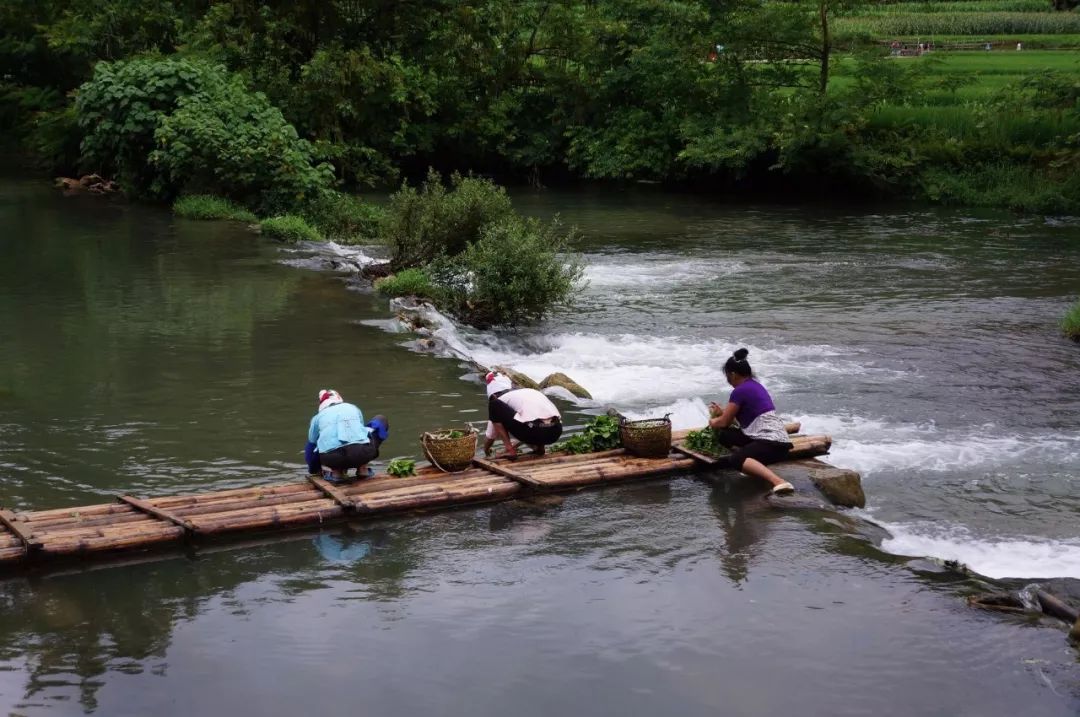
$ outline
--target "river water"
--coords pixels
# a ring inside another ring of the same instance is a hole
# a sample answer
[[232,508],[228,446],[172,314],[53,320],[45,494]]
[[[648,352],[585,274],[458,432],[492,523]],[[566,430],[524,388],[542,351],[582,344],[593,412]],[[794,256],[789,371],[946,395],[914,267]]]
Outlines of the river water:
[[[976,585],[907,555],[961,560],[985,576],[1021,579],[1080,578],[1080,349],[1060,337],[1055,324],[1080,289],[1080,222],[950,210],[745,207],[645,191],[516,195],[522,211],[579,225],[589,281],[574,308],[529,331],[498,334],[443,324],[437,333],[455,352],[485,364],[505,363],[536,377],[563,370],[592,391],[596,401],[563,404],[572,424],[610,405],[637,416],[670,412],[681,426],[702,423],[707,402],[727,396],[719,365],[741,345],[784,413],[835,439],[831,462],[862,471],[870,503],[864,514],[892,535],[877,548],[831,518],[763,512],[757,493],[691,477],[582,493],[549,507],[508,504],[337,528],[145,561],[0,581],[0,705],[17,714],[291,714],[347,708],[374,714],[808,714],[1072,715],[1080,708],[1080,670],[1059,626],[971,611],[962,597]],[[416,454],[419,431],[482,418],[483,390],[459,360],[412,351],[410,336],[395,332],[387,304],[340,269],[373,251],[272,245],[233,224],[181,221],[160,210],[86,197],[60,197],[36,181],[5,179],[0,191],[0,504],[22,508],[73,506],[123,493],[157,494],[226,488],[300,475],[303,434],[319,388],[330,387],[394,423],[383,457]]]

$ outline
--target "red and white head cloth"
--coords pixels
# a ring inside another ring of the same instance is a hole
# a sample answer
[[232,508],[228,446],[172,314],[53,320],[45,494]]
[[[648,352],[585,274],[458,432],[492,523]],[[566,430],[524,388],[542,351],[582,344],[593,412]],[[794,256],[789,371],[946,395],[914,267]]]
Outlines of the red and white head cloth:
[[319,411],[333,405],[343,403],[343,400],[340,394],[336,391],[332,389],[323,389],[318,393]]
[[487,385],[487,395],[490,397],[495,394],[511,390],[513,388],[511,380],[502,373],[494,372],[489,372],[485,378]]

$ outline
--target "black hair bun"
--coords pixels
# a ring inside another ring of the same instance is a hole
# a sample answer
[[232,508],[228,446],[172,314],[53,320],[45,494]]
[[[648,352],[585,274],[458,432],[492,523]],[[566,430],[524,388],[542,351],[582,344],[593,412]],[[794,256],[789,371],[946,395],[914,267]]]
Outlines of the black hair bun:
[[736,350],[733,355],[736,360],[742,361],[746,359],[749,353],[748,349],[744,348],[739,348],[741,349]]

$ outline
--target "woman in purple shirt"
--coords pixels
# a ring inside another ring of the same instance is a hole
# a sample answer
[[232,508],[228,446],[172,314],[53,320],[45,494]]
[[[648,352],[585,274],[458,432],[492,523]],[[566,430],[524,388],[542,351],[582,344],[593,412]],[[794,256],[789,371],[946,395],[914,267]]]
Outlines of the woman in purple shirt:
[[[782,420],[775,411],[775,406],[767,390],[753,378],[753,372],[746,359],[749,351],[743,348],[736,351],[725,363],[724,370],[728,383],[734,388],[725,407],[711,402],[709,426],[715,430],[719,442],[733,451],[721,461],[721,465],[767,480],[773,487],[771,493],[777,494],[794,492],[794,487],[766,466],[784,459],[792,447]],[[731,426],[737,421],[738,428]]]

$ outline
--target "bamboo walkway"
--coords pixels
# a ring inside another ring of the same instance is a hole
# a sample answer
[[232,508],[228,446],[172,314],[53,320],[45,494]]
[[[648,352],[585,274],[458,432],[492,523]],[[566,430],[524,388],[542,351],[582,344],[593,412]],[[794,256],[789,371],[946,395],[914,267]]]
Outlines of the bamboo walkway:
[[[383,474],[351,484],[332,485],[320,478],[189,495],[143,498],[121,495],[112,503],[39,511],[16,512],[0,509],[0,568],[15,567],[55,559],[89,559],[125,551],[164,547],[219,536],[317,526],[335,521],[506,500],[520,494],[566,491],[630,480],[684,473],[706,468],[714,461],[686,450],[680,443],[687,431],[674,433],[672,451],[664,458],[638,458],[620,449],[580,455],[523,456],[516,461],[475,459],[473,467],[459,473],[445,474],[430,466],[421,467],[415,476],[396,478]],[[831,446],[830,437],[794,435],[791,460],[826,454]]]

